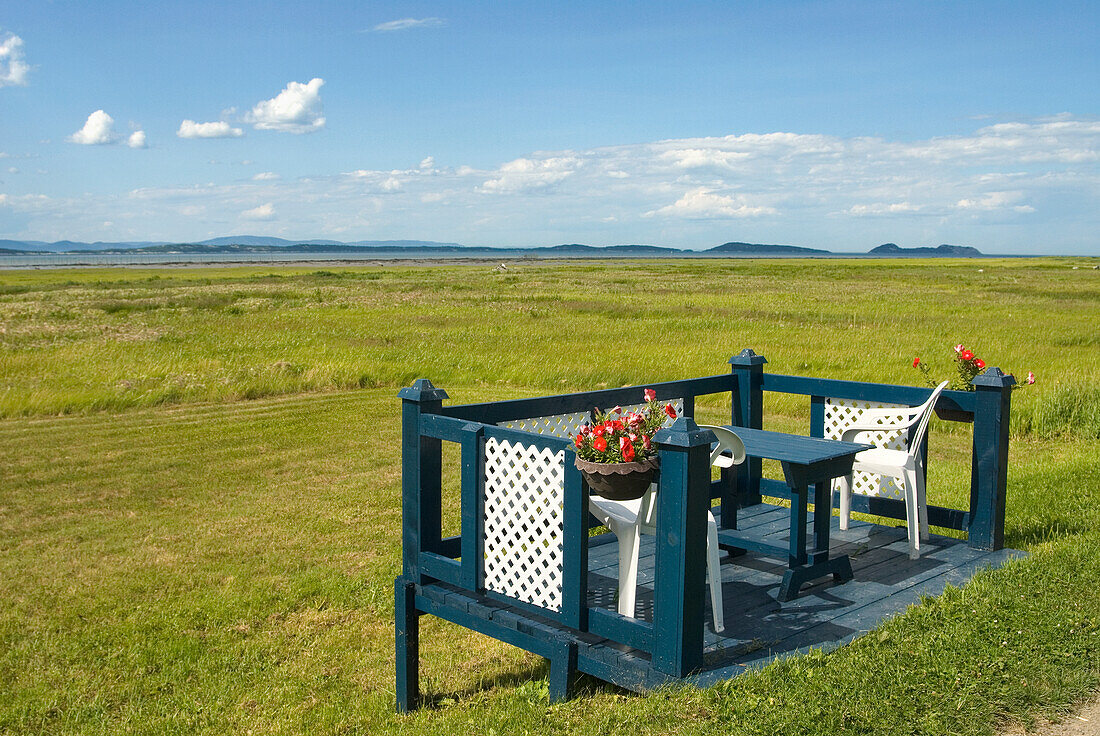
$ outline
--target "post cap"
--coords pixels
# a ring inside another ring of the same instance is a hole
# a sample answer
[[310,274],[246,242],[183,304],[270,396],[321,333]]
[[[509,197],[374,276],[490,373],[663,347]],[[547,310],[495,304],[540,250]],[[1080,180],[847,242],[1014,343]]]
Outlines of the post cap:
[[737,366],[745,366],[762,365],[768,362],[764,356],[758,355],[750,348],[745,348],[739,354],[730,358],[728,362],[732,365]]
[[1003,373],[999,367],[989,367],[981,374],[973,378],[971,382],[975,387],[990,388],[1000,388],[1011,387],[1017,383],[1016,379],[1010,374]]
[[430,380],[426,379],[417,379],[411,387],[407,387],[400,390],[398,396],[404,400],[416,402],[423,402],[435,400],[440,401],[449,397],[445,390],[434,387]]
[[709,446],[714,437],[710,430],[700,429],[693,419],[682,415],[674,421],[670,426],[659,429],[653,436],[653,441],[658,444],[674,447],[693,447],[703,445]]

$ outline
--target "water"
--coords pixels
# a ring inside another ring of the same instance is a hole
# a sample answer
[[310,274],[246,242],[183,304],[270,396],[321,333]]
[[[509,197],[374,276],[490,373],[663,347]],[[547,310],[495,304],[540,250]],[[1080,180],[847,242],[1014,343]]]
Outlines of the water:
[[653,255],[578,253],[542,253],[473,248],[466,250],[382,250],[359,253],[353,251],[333,252],[199,253],[73,253],[0,254],[0,269],[82,266],[153,266],[219,264],[331,262],[410,261],[443,261],[486,260],[493,261],[601,259],[634,260],[649,258],[706,258],[729,259],[770,258],[867,258],[867,254],[845,253],[801,254],[795,255],[768,253],[715,253],[684,251]]
[[260,263],[283,263],[333,261],[357,261],[464,259],[499,259],[514,260],[515,256],[486,250],[457,253],[440,251],[374,251],[367,253],[344,252],[330,253],[319,252],[267,253],[157,253],[153,254],[83,253],[0,254],[0,268],[23,268],[77,266],[95,266]]

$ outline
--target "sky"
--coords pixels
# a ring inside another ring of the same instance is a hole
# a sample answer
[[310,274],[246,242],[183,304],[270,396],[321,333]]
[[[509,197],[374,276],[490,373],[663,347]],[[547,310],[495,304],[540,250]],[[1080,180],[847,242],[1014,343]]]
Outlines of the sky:
[[699,249],[730,241],[791,244],[858,253],[888,241],[907,247],[952,243],[1004,254],[1100,254],[1100,2],[1072,2],[466,2],[64,2],[0,0],[0,239],[185,242],[236,234],[347,241],[413,239],[491,246],[650,244]]

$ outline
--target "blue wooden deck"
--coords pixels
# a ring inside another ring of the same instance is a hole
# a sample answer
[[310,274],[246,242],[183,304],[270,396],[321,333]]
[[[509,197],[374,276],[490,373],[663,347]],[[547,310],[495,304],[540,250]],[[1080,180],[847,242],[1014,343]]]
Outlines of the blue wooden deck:
[[[831,514],[831,553],[852,564],[855,579],[838,586],[829,579],[815,581],[792,600],[778,602],[791,535],[789,509],[761,503],[762,498],[800,497],[806,486],[848,471],[841,466],[819,468],[821,477],[806,476],[795,461],[784,465],[784,482],[761,478],[761,457],[750,457],[736,472],[712,483],[709,457],[711,436],[691,420],[697,397],[729,394],[731,424],[749,433],[762,428],[764,392],[802,395],[809,401],[811,438],[822,438],[830,400],[913,406],[928,399],[929,389],[765,373],[765,359],[748,349],[730,359],[731,373],[650,384],[660,400],[683,402],[681,416],[654,437],[662,470],[657,525],[661,545],[658,571],[654,537],[642,537],[639,621],[617,615],[617,546],[611,536],[588,538],[589,517],[583,479],[573,463],[569,434],[598,406],[629,405],[642,394],[639,386],[482,404],[443,406],[448,394],[422,378],[402,391],[402,574],[395,581],[396,707],[403,713],[419,705],[419,617],[428,613],[549,659],[551,700],[571,697],[579,671],[635,691],[683,681],[705,684],[739,675],[754,666],[815,647],[832,648],[859,636],[927,595],[939,595],[948,584],[963,584],[984,566],[999,566],[1020,553],[1003,548],[1012,377],[993,367],[973,380],[974,392],[950,391],[941,394],[935,408],[954,421],[973,421],[971,484],[967,508],[928,507],[928,519],[936,528],[958,530],[968,541],[934,536],[920,560],[909,560],[904,528],[856,522],[843,534]],[[723,559],[725,636],[711,631],[704,583],[705,543],[687,530],[701,529],[709,498],[740,505],[737,545],[766,550]],[[461,463],[461,535],[442,537],[442,444],[458,444]],[[889,525],[908,516],[904,500],[854,496],[852,511],[871,514]],[[535,524],[488,564],[484,544],[529,522]],[[486,517],[490,492],[517,504],[515,516]],[[502,456],[511,468],[490,484],[485,467]],[[537,512],[559,507],[558,526],[533,523]],[[806,528],[794,532],[810,537],[814,515],[806,514]],[[654,611],[654,580],[660,578],[659,605]],[[541,559],[546,549],[553,550],[553,565]]]
[[[845,644],[919,601],[922,595],[940,595],[948,584],[960,586],[985,566],[997,567],[1025,553],[1008,549],[991,552],[970,549],[964,540],[933,535],[919,560],[910,560],[905,528],[878,525],[853,519],[848,531],[839,531],[837,516],[832,517],[832,552],[850,555],[855,579],[838,586],[829,577],[803,588],[800,597],[788,603],[777,603],[776,595],[786,568],[785,561],[768,559],[752,553],[733,557],[722,553],[723,596],[725,632],[714,634],[709,603],[706,607],[705,669],[685,679],[701,685],[728,679],[778,658],[801,653],[813,647],[829,649]],[[617,591],[617,547],[613,535],[605,534],[590,540],[589,588],[591,605],[614,610]],[[768,543],[785,546],[789,535],[789,509],[764,503],[739,511],[739,529]],[[637,618],[653,620],[654,537],[643,536],[640,554]],[[589,654],[622,667],[647,669],[649,656],[615,643],[591,643]],[[807,525],[812,528],[812,512]]]

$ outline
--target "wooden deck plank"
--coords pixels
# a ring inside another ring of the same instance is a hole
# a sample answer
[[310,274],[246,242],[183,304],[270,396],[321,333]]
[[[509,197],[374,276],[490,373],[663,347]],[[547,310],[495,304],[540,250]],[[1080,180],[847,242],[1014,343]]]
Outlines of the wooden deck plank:
[[[905,609],[909,600],[895,596],[910,589],[914,600],[929,591],[936,595],[949,580],[968,580],[972,564],[980,564],[988,554],[968,547],[963,541],[946,537],[933,537],[925,554],[918,561],[909,560],[905,529],[852,520],[849,530],[839,532],[837,518],[833,517],[834,554],[850,554],[856,580],[837,587],[829,579],[804,589],[799,599],[780,605],[774,598],[786,566],[752,554],[723,559],[723,597],[726,632],[715,635],[708,611],[704,642],[710,660],[756,649],[759,657],[802,646],[800,635],[818,643],[846,639],[851,632],[845,624],[857,621],[855,612],[863,610],[876,621]],[[652,621],[653,545],[643,537],[639,565],[638,618]],[[617,563],[602,565],[600,577],[592,577],[592,587],[603,589],[592,597],[592,604],[614,608],[617,588]],[[755,511],[757,533],[788,534],[789,513],[787,507],[773,506]]]
[[[984,552],[969,548],[964,541],[934,535],[921,559],[909,560],[905,529],[853,519],[849,530],[839,532],[835,516],[832,522],[833,553],[850,555],[856,579],[837,586],[828,579],[805,588],[796,600],[781,604],[775,599],[786,564],[753,554],[722,558],[723,595],[725,632],[715,634],[708,601],[704,634],[705,668],[688,681],[703,685],[733,677],[769,662],[817,648],[831,649],[853,640],[919,601],[923,595],[939,595],[948,584],[962,585],[984,566],[1002,564],[1021,553],[1011,550]],[[577,639],[579,669],[626,688],[642,692],[668,680],[651,669],[649,655],[591,634],[574,633],[551,621],[538,619],[500,602],[461,591],[444,584],[423,585],[424,597],[520,633],[544,637],[559,634]],[[590,539],[589,605],[615,611],[617,598],[618,550],[613,535],[606,534]],[[637,615],[640,619],[653,621],[654,538],[641,537]],[[763,504],[753,508],[754,533],[774,538],[788,533],[789,509]]]

